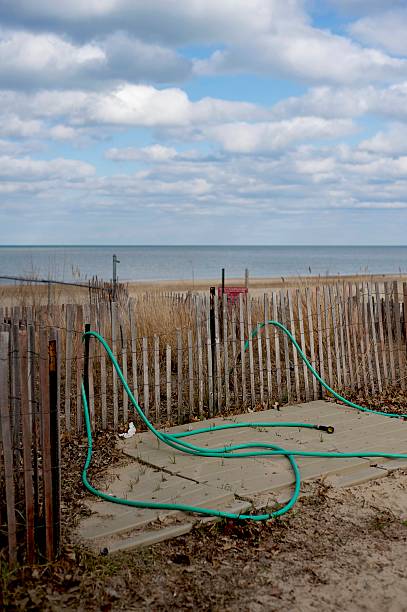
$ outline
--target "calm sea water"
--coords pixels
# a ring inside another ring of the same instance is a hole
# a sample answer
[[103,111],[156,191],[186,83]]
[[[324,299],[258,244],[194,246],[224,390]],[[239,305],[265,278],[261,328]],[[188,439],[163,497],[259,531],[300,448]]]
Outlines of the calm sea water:
[[180,279],[184,280],[218,278],[223,266],[226,270],[226,277],[244,277],[245,268],[249,269],[251,277],[274,277],[298,275],[377,273],[407,273],[407,247],[381,247],[313,246],[61,246],[20,247],[4,246],[0,248],[0,275],[31,276],[69,281],[76,280],[84,281],[94,275],[107,280],[112,277],[112,257],[115,252],[120,262],[117,267],[120,280],[159,280]]

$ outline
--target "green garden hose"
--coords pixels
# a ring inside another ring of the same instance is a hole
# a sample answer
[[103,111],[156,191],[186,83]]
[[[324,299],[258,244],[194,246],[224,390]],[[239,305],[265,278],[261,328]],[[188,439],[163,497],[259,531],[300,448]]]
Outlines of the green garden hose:
[[[183,440],[183,438],[215,431],[239,428],[254,428],[291,427],[320,430],[330,434],[334,433],[334,428],[330,426],[302,423],[285,422],[235,423],[203,428],[192,431],[170,434],[158,431],[148,419],[134,397],[110,348],[102,336],[94,331],[86,331],[84,337],[94,337],[102,344],[112,363],[137,414],[146,426],[160,441],[177,450],[197,456],[229,459],[272,456],[283,456],[289,461],[294,477],[294,490],[289,501],[277,510],[263,514],[241,514],[183,504],[164,503],[123,499],[103,492],[93,487],[88,480],[87,474],[92,458],[92,436],[87,398],[83,382],[82,386],[82,395],[88,444],[87,456],[82,474],[83,484],[91,493],[104,500],[121,505],[140,508],[173,510],[232,519],[263,521],[283,515],[293,507],[300,495],[301,476],[295,457],[344,458],[366,458],[375,457],[397,459],[407,459],[407,453],[384,453],[380,452],[368,453],[312,452],[284,449],[274,444],[257,442],[226,446],[211,449],[197,446]],[[345,399],[329,387],[310,363],[289,330],[280,323],[272,320],[268,324],[275,326],[286,334],[311,372],[326,390],[337,399],[351,407],[362,411],[396,418],[407,419],[407,414],[386,413],[365,408]],[[250,337],[254,338],[265,325],[263,322],[252,331]],[[249,339],[245,344],[244,351],[249,347]]]

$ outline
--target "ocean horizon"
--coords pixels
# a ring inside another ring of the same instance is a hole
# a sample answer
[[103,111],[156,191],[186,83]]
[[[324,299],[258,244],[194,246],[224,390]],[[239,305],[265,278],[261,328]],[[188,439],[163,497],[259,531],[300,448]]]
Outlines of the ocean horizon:
[[[94,276],[107,280],[112,279],[112,259],[114,253],[120,262],[117,266],[118,279],[123,281],[198,280],[220,278],[221,269],[225,268],[226,278],[243,278],[247,267],[252,278],[300,276],[371,274],[407,274],[407,246],[373,246],[295,245],[279,246],[257,245],[141,245],[0,245],[0,276],[20,276],[63,281],[86,281]],[[0,279],[0,283],[7,282]]]

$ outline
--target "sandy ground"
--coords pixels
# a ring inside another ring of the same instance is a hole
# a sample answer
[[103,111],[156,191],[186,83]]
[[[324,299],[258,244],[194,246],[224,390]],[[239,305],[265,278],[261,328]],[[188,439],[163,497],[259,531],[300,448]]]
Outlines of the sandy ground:
[[[407,539],[407,473],[399,472],[375,482],[347,490],[325,488],[323,483],[309,487],[310,496],[303,500],[296,511],[286,519],[268,526],[240,529],[233,524],[214,525],[203,533],[196,533],[151,550],[154,570],[139,578],[143,583],[133,589],[134,596],[125,603],[117,600],[111,608],[117,610],[161,610],[180,609],[242,611],[278,610],[282,611],[379,611],[400,612],[407,609],[407,576],[405,570],[405,558]],[[126,558],[131,569],[131,557]]]
[[[70,287],[59,285],[52,285],[50,289],[45,285],[23,285],[16,283],[8,285],[0,285],[0,306],[10,306],[36,303],[37,304],[57,303],[84,303],[89,301],[89,288]],[[381,288],[384,282],[398,281],[400,290],[402,282],[407,282],[407,275],[351,275],[286,277],[250,278],[249,289],[251,295],[261,295],[265,292],[285,288],[299,288],[341,282],[378,282]],[[130,297],[134,297],[141,293],[148,292],[154,293],[158,292],[208,292],[210,287],[222,285],[220,279],[196,280],[147,281],[126,283]],[[225,286],[244,286],[244,278],[228,278]]]
[[182,537],[144,549],[103,557],[67,546],[62,557],[56,564],[11,576],[8,581],[3,577],[3,610],[151,611],[196,610],[216,612],[309,611],[340,612],[344,611],[399,612],[407,610],[406,546],[407,542],[407,468],[354,488],[337,490],[322,481],[304,486],[306,494],[290,514],[266,524],[240,523],[229,521],[208,524]]
[[[407,276],[398,274],[396,275],[385,274],[373,275],[347,275],[313,276],[271,277],[262,278],[250,277],[248,287],[251,292],[261,292],[274,289],[311,286],[341,282],[379,282],[377,283],[390,282],[396,280],[400,282],[407,281]],[[195,280],[194,282],[185,280],[138,282],[129,282],[128,287],[131,294],[141,291],[208,291],[211,286],[221,286],[221,278],[217,279]],[[227,278],[225,286],[244,286],[244,279],[240,278]]]

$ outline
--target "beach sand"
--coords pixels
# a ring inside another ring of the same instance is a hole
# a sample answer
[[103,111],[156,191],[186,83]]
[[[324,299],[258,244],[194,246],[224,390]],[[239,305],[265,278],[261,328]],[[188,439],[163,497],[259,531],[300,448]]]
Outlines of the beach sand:
[[[0,306],[28,305],[34,303],[38,305],[71,303],[86,303],[89,299],[89,290],[87,286],[82,287],[53,284],[23,284],[18,281],[13,284],[0,285]],[[295,288],[314,287],[318,285],[355,282],[377,282],[382,290],[384,282],[398,281],[401,292],[403,282],[407,282],[407,275],[399,274],[372,274],[370,275],[301,276],[284,277],[250,278],[248,286],[251,295],[258,296],[264,293],[283,288]],[[124,283],[127,287],[130,297],[134,297],[141,293],[180,292],[207,293],[211,286],[221,286],[221,279],[215,279],[143,281],[129,281]],[[244,278],[228,278],[224,286],[244,286]]]

